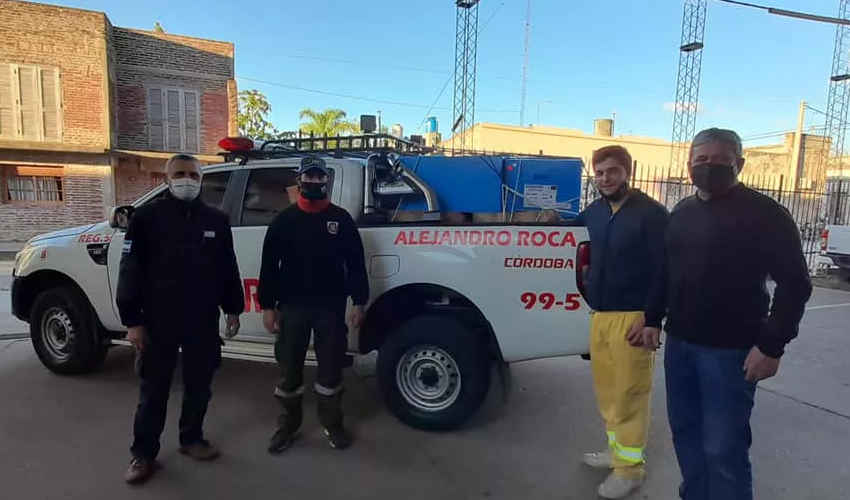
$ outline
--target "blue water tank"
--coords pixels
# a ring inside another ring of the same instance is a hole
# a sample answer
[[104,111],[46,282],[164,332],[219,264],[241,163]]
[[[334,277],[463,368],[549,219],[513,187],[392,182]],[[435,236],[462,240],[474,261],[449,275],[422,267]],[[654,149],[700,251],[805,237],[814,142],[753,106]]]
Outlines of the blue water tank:
[[426,131],[427,133],[431,133],[438,132],[438,126],[437,117],[433,116],[427,118],[427,122]]
[[[414,172],[428,184],[436,193],[442,211],[451,212],[501,212],[502,157],[484,156],[452,157],[432,156],[404,156],[400,159],[406,167]],[[402,203],[401,210],[424,210],[425,204],[421,196],[408,196]]]
[[552,159],[530,158],[510,158],[504,158],[503,174],[504,182],[507,192],[505,210],[509,213],[531,210],[552,209],[567,217],[576,215],[579,211],[581,190],[582,160],[575,158]]

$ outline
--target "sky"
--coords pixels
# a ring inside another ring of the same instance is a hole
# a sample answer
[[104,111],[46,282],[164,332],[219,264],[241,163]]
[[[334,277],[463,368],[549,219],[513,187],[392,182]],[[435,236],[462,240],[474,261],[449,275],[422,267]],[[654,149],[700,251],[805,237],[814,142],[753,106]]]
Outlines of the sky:
[[[300,109],[342,108],[352,119],[381,110],[383,124],[402,123],[406,135],[422,132],[426,116],[436,116],[444,138],[451,127],[456,4],[453,0],[353,1],[256,0],[251,2],[147,0],[65,0],[51,3],[106,12],[113,25],[150,30],[158,20],[167,32],[234,42],[237,85],[240,90],[257,89],[266,94],[272,107],[271,120],[279,130],[297,130]],[[594,118],[615,117],[615,134],[629,134],[670,139],[682,17],[681,0],[532,0],[525,122],[592,132]],[[762,11],[709,0],[703,57],[697,129],[716,126],[736,129],[750,143],[777,141],[775,137],[753,141],[753,136],[795,129],[800,100],[806,100],[814,109],[825,110],[835,33],[834,25],[780,17]],[[475,120],[519,125],[526,0],[481,0],[479,12],[478,70]],[[763,5],[830,16],[837,16],[838,0],[757,0]],[[824,117],[809,110],[806,126],[822,126]]]

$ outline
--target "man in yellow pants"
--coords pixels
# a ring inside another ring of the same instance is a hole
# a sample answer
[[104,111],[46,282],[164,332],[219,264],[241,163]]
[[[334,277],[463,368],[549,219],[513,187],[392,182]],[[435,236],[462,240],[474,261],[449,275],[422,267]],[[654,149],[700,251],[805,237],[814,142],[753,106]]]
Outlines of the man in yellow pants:
[[665,293],[664,250],[664,237],[669,215],[664,207],[645,194],[629,187],[633,161],[627,150],[619,146],[608,146],[595,151],[592,160],[596,186],[602,197],[588,206],[579,216],[579,222],[587,226],[591,241],[591,264],[587,284],[587,299],[594,312],[591,320],[590,351],[595,390],[600,412],[606,427],[608,447],[605,451],[584,454],[583,462],[593,467],[614,469],[599,487],[599,496],[612,499],[623,498],[642,485],[645,477],[644,454],[648,433],[654,352],[657,347],[663,311],[648,310],[650,304],[665,302],[653,299]]

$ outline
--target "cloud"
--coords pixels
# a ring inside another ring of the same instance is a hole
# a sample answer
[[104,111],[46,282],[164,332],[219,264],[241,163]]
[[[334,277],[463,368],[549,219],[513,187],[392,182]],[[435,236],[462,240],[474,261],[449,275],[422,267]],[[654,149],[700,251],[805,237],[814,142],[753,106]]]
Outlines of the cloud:
[[663,109],[668,112],[679,111],[692,111],[696,110],[696,112],[700,113],[705,111],[704,106],[700,104],[692,102],[665,102],[663,105]]

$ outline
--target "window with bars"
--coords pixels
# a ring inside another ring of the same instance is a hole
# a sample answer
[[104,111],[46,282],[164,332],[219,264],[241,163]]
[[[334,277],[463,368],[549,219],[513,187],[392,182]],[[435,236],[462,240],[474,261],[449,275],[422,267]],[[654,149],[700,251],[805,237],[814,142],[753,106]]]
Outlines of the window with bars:
[[147,91],[147,99],[149,143],[150,149],[160,151],[187,152],[198,153],[200,140],[199,129],[199,100],[197,91],[188,89],[149,87]]
[[2,185],[2,202],[64,202],[64,192],[63,171],[62,167],[4,167],[0,172],[0,185]]
[[58,69],[31,65],[0,63],[0,139],[61,142],[62,130],[61,89]]

